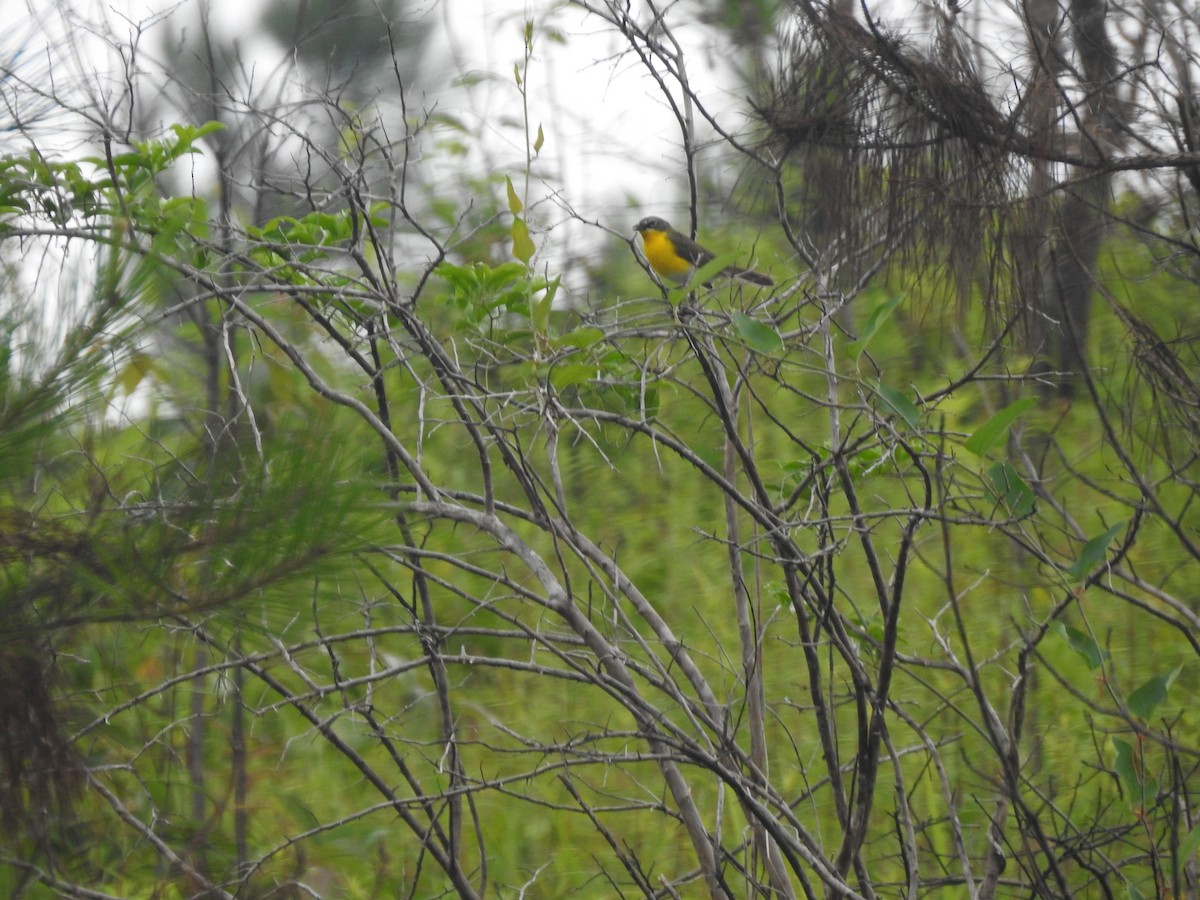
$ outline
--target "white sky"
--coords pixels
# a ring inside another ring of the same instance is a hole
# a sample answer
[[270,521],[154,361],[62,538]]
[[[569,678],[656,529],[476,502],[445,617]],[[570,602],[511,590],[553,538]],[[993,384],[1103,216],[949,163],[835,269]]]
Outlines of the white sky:
[[[489,174],[510,175],[519,186],[525,165],[520,96],[513,82],[513,66],[523,59],[523,22],[527,16],[535,22],[535,47],[528,78],[530,129],[543,128],[546,139],[530,190],[530,223],[536,234],[550,230],[543,244],[552,267],[566,258],[555,242],[576,250],[613,239],[597,229],[571,221],[564,206],[625,236],[641,216],[655,213],[686,227],[687,187],[680,131],[659,87],[619,35],[599,18],[556,0],[409,0],[410,13],[431,29],[425,58],[448,61],[446,68],[408,94],[409,110],[432,107],[464,121],[481,137],[477,167]],[[131,41],[138,27],[146,27],[145,52],[159,52],[156,18],[170,16],[174,29],[196,21],[200,0],[60,0],[59,11],[47,13],[39,0],[0,0],[0,12],[19,3],[30,22],[38,21],[48,44],[63,32],[103,34],[105,29],[94,24],[104,20],[110,33]],[[681,0],[667,7],[666,21],[683,46],[690,80],[709,112],[716,112],[724,128],[736,134],[747,127],[745,94],[727,59],[729,48],[713,44],[713,30],[693,23],[697,4]],[[276,73],[282,50],[254,32],[265,0],[210,0],[210,21],[219,32],[239,42],[244,57],[260,59],[255,73],[256,87]],[[716,153],[701,154],[700,163],[720,184],[718,191],[731,191],[738,173],[724,170]],[[492,76],[468,88],[454,87],[447,80],[468,71]],[[566,36],[561,44],[548,39],[542,28],[551,27]],[[721,206],[728,196],[703,196],[702,204]],[[644,3],[632,0],[643,22],[651,17]],[[697,116],[701,146],[707,138],[706,124]],[[198,184],[203,182],[203,161],[196,160]]]
[[[571,221],[562,205],[625,236],[643,215],[656,214],[686,225],[686,181],[679,129],[655,82],[619,36],[600,19],[561,2],[508,0],[410,0],[409,9],[431,29],[426,58],[450,60],[448,68],[491,75],[468,90],[449,86],[441,74],[435,91],[426,85],[408,95],[410,109],[437,105],[438,111],[463,119],[481,135],[483,168],[493,167],[518,183],[525,167],[520,99],[513,80],[513,66],[523,57],[523,21],[529,16],[535,23],[535,46],[528,77],[530,129],[542,126],[546,139],[530,190],[530,223],[552,269],[566,260],[558,243],[577,251],[613,239],[599,230]],[[103,34],[102,20],[119,40],[145,28],[142,44],[147,57],[160,46],[153,33],[159,16],[170,16],[174,26],[195,21],[200,0],[61,0],[58,12],[47,12],[40,0],[0,0],[0,12],[19,3],[47,45],[63,32]],[[745,101],[716,46],[685,47],[689,78],[709,109],[722,111],[722,124],[735,133],[746,126]],[[262,58],[256,78],[265,80],[276,66],[282,51],[254,33],[264,0],[212,0],[210,20],[218,31],[237,39],[245,56]],[[667,20],[681,41],[708,39],[710,29],[689,26],[689,0],[671,6]],[[552,42],[540,31],[546,25],[565,34],[564,43]],[[701,200],[719,206],[728,198],[709,196]],[[196,160],[198,183],[203,180],[203,161]],[[89,66],[81,56],[75,63],[81,71]],[[536,234],[549,228],[544,242]],[[737,173],[723,180],[731,186]]]

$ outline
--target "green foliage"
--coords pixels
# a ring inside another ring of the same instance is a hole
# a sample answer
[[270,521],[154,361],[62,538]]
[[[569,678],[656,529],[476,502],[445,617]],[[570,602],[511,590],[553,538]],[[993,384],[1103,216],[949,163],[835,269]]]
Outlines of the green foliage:
[[[1070,892],[1123,883],[1132,897],[1164,877],[1163,846],[1186,861],[1200,844],[1200,829],[1181,829],[1197,726],[1180,698],[1196,686],[1187,594],[1194,566],[1178,563],[1194,522],[1192,488],[1153,436],[1132,427],[1113,448],[1112,408],[1146,410],[1154,398],[1139,385],[1100,380],[1101,404],[1052,418],[1025,395],[1016,353],[981,362],[947,351],[935,286],[894,270],[853,299],[799,273],[786,289],[747,300],[736,287],[698,288],[739,256],[718,258],[663,301],[645,279],[568,295],[529,195],[547,134],[530,114],[535,38],[562,39],[525,18],[513,81],[523,103],[524,173],[464,181],[466,198],[438,184],[418,202],[407,160],[422,134],[379,142],[361,109],[337,105],[336,186],[320,203],[255,223],[220,221],[202,196],[164,197],[160,177],[215,126],[183,127],[114,155],[61,164],[27,152],[0,161],[0,240],[16,239],[34,218],[98,247],[91,310],[48,351],[26,343],[20,315],[0,327],[0,573],[5,592],[0,660],[54,658],[72,723],[44,731],[90,771],[54,875],[115,895],[193,895],[206,880],[237,896],[282,895],[320,881],[335,896],[696,891],[698,843],[753,892],[769,893],[756,852],[769,845],[835,859],[860,809],[865,838],[839,875],[783,861],[796,878],[859,878],[881,897],[917,875],[965,891],[958,869],[1004,862],[1003,886],[1028,892],[1055,869]],[[475,134],[444,110],[426,118],[440,161],[471,159]],[[1182,311],[1146,260],[1137,293]],[[1138,496],[1119,466],[1141,459],[1154,496]],[[988,334],[987,310],[963,311],[964,342]],[[842,311],[859,314],[858,337],[833,354]],[[16,767],[8,797],[33,796],[30,768]],[[11,737],[0,759],[34,757]],[[699,836],[678,826],[693,803]],[[138,398],[122,416],[104,404]]]
[[872,308],[859,332],[859,337],[846,345],[847,351],[857,360],[867,348],[870,343],[886,322],[896,308],[904,300],[904,294],[897,294],[880,302]]
[[1004,436],[1019,417],[1037,404],[1037,398],[1028,397],[1015,401],[999,411],[973,432],[963,445],[966,450],[978,456],[984,456]]
[[1154,676],[1129,694],[1126,701],[1131,712],[1137,717],[1146,721],[1151,720],[1157,708],[1166,700],[1168,691],[1182,670],[1182,666],[1178,666],[1166,673]]
[[777,351],[783,348],[783,340],[775,329],[745,314],[738,312],[734,312],[731,317],[736,333],[754,350],[761,353],[769,353]]
[[920,424],[920,414],[913,402],[906,393],[881,381],[876,386],[876,392],[884,404],[884,408],[887,413],[896,415],[912,430],[918,429]]
[[1074,579],[1081,579],[1103,562],[1106,551],[1111,542],[1125,527],[1125,522],[1119,522],[1108,529],[1102,534],[1088,540],[1084,545],[1077,560],[1066,569],[1066,573]]
[[1024,518],[1032,514],[1036,508],[1036,500],[1032,490],[1013,464],[1006,460],[994,463],[987,470],[989,486],[996,501],[1001,504],[1008,514],[1016,518]]
[[452,287],[451,300],[466,324],[476,327],[485,322],[490,322],[501,313],[514,313],[530,324],[534,313],[530,303],[533,294],[544,292],[552,295],[551,285],[543,279],[529,278],[525,266],[520,263],[504,263],[493,267],[479,261],[466,267],[441,262],[435,273]]
[[281,216],[270,219],[262,226],[247,226],[246,233],[251,242],[248,256],[261,271],[268,272],[272,278],[293,285],[307,287],[318,285],[334,291],[354,283],[348,274],[327,270],[319,271],[316,264],[326,262],[353,246],[368,225],[380,229],[388,227],[385,204],[372,205],[366,217],[352,209],[336,212],[313,212],[301,217]]
[[0,158],[0,217],[42,212],[57,224],[65,224],[73,211],[77,211],[86,218],[91,218],[101,211],[101,192],[95,181],[86,177],[81,166],[75,162],[60,163],[49,161],[40,154],[32,150],[25,154]]
[[[632,734],[638,723],[563,660],[548,659],[543,672],[520,671],[530,635],[547,626],[536,580],[490,561],[497,549],[482,533],[431,519],[396,523],[383,497],[408,497],[413,487],[379,461],[388,444],[356,414],[313,401],[307,382],[272,360],[251,401],[262,419],[230,450],[210,447],[185,417],[145,427],[86,431],[87,454],[48,453],[47,437],[81,427],[53,419],[63,394],[29,406],[36,425],[11,471],[52,462],[53,488],[21,502],[40,511],[36,530],[57,540],[4,570],[8,585],[33,597],[53,587],[63,601],[43,623],[88,664],[75,673],[77,690],[103,695],[83,733],[93,760],[121,760],[131,771],[106,781],[122,801],[143,815],[181,823],[161,833],[176,846],[205,846],[209,867],[231,872],[240,854],[228,820],[206,799],[209,821],[192,821],[184,758],[200,751],[214,792],[223,791],[228,725],[240,703],[255,704],[255,754],[244,766],[251,783],[249,854],[270,856],[255,877],[263,884],[286,880],[291,869],[328,872],[346,897],[409,882],[423,852],[418,842],[395,840],[392,806],[355,818],[380,797],[362,779],[363,770],[390,771],[396,741],[439,748],[406,764],[419,790],[436,797],[456,784],[441,759],[442,720],[428,678],[431,641],[449,627],[450,703],[482,779],[534,784],[520,731],[618,757],[630,738],[589,736],[589,722]],[[556,307],[562,280],[533,275],[513,233],[514,261],[439,261],[418,309],[434,323],[451,310],[457,353],[476,364],[478,421],[504,426],[488,438],[493,448],[536,445],[546,424],[536,398],[547,396],[594,421],[563,419],[573,438],[550,464],[528,452],[518,472],[494,476],[492,488],[505,511],[527,501],[518,476],[563,480],[562,501],[575,529],[616,550],[625,575],[658,604],[690,645],[710,648],[700,665],[711,678],[730,677],[719,652],[740,640],[725,586],[727,557],[701,539],[723,516],[721,493],[694,476],[698,466],[722,467],[706,385],[677,329],[682,316],[659,301],[651,308],[653,340],[615,340],[627,324]],[[909,443],[905,452],[867,415],[831,444],[826,419],[801,392],[826,375],[795,364],[803,350],[784,339],[784,318],[768,308],[723,310],[716,290],[684,326],[707,328],[705,304],[714,304],[714,366],[739,364],[772,418],[754,416],[754,454],[774,462],[773,509],[822,520],[798,541],[841,566],[837,593],[849,639],[870,671],[883,664],[893,642],[907,654],[923,653],[943,602],[936,565],[910,568],[900,623],[873,602],[868,560],[850,527],[849,490],[868,506],[871,538],[899,549],[905,529],[885,511],[910,507],[924,458],[937,447],[917,372],[891,362],[871,384],[847,380]],[[377,204],[366,219],[350,210],[277,217],[244,229],[246,276],[300,289],[324,311],[356,280],[336,264],[367,228],[388,229],[387,210]],[[972,486],[959,496],[979,521],[978,539],[951,536],[960,565],[974,573],[1004,566],[1000,529],[1012,521],[1045,524],[1026,471],[996,453],[1035,402],[1017,398],[967,434],[940,437],[984,463],[955,473]],[[419,446],[426,474],[465,499],[485,491],[461,412],[426,379],[434,363],[410,360],[376,378],[388,398],[391,433],[405,447]],[[523,871],[546,864],[540,845],[557,848],[539,886],[558,895],[579,887],[570,869],[607,851],[560,789],[560,810],[513,829],[510,796],[482,790],[475,801],[496,881],[516,885]],[[1103,676],[1131,715],[1150,724],[1187,670],[1173,657],[1125,671],[1129,647],[1104,648],[1092,635],[1113,623],[1110,611],[1092,608],[1086,629],[1055,619],[1041,649],[1064,678]],[[123,188],[131,237],[144,232],[146,254],[200,265],[208,212],[202,201],[143,198]],[[781,579],[765,587],[764,691],[774,704],[796,695],[795,598]],[[1123,812],[1152,819],[1167,776],[1141,744],[1116,733],[1106,765],[1128,801]],[[81,869],[102,870],[108,891],[133,892],[154,879],[155,856],[116,833],[94,837]],[[901,294],[891,294],[869,311],[851,359],[903,360],[904,331],[890,327]],[[114,389],[192,395],[175,368],[138,349],[111,373]],[[1104,565],[1124,527],[1097,507],[1093,538],[1051,554],[1076,582]],[[687,841],[634,803],[613,817],[641,855],[688,856]],[[592,805],[613,794],[632,797],[658,776],[649,760],[609,767],[601,789],[580,759],[575,786]],[[346,316],[332,320],[353,347],[367,339],[365,321],[422,334],[401,308],[339,299]],[[980,579],[981,611],[961,639],[994,648],[1012,640],[1000,609],[1010,589]],[[136,296],[151,299],[161,269],[121,256],[98,284],[142,286]],[[959,690],[954,675],[931,668],[923,684],[903,683],[891,700],[915,706]],[[593,584],[598,624],[629,615],[577,560],[562,562],[565,580]],[[179,722],[190,684],[213,727],[197,752]],[[232,660],[270,660],[251,701],[231,693]],[[942,794],[923,761],[901,762],[914,796],[937,808]],[[1090,752],[1069,729],[1044,750],[1052,767]],[[698,450],[682,459],[633,434],[650,425]],[[314,370],[352,395],[358,378],[312,355]],[[517,533],[550,560],[556,548],[528,515]],[[953,790],[980,790],[971,767],[944,759]],[[176,339],[196,344],[206,339],[204,320],[178,326]],[[276,328],[288,332],[295,307],[263,307]],[[948,834],[931,827],[929,855],[955,853]],[[983,759],[989,748],[974,734],[961,738],[964,758]],[[797,796],[808,789],[799,770],[780,776],[779,788]],[[506,179],[510,215],[523,225],[524,201]],[[253,380],[253,369],[244,365],[221,376],[224,385]],[[264,344],[262,335],[233,341],[235,358]],[[1003,577],[1032,586],[1032,572],[1015,562]],[[775,748],[797,739],[778,722],[769,731]],[[136,623],[143,637],[134,648],[115,623]],[[157,619],[188,625],[178,638],[151,626]],[[421,889],[445,890],[444,877],[425,869]],[[834,813],[824,798],[811,809],[816,821],[831,823]],[[838,730],[853,733],[853,710],[837,707]],[[1029,702],[1055,710],[1053,690],[1042,688]],[[643,621],[622,624],[648,642],[658,640]],[[104,497],[96,502],[88,477],[104,472]],[[100,822],[110,813],[92,796],[86,810]],[[310,352],[307,330],[297,327],[294,349]],[[717,801],[699,781],[693,795],[704,804]],[[381,729],[369,716],[385,708],[393,718]],[[877,861],[877,877],[890,878],[890,862]],[[963,724],[943,706],[947,728]]]
[[1079,629],[1061,622],[1055,622],[1052,627],[1067,643],[1071,650],[1080,656],[1091,671],[1097,670],[1110,659],[1110,655],[1100,647],[1094,638]]
[[1130,807],[1141,814],[1153,803],[1158,793],[1159,785],[1158,779],[1145,772],[1144,763],[1139,744],[1137,748],[1127,740],[1113,736],[1112,741],[1116,754],[1115,768]]
[[135,142],[132,150],[107,157],[91,157],[85,160],[100,169],[109,168],[115,170],[117,180],[102,182],[103,186],[131,193],[140,193],[151,186],[153,176],[161,174],[172,164],[183,156],[201,152],[194,144],[198,140],[223,128],[222,123],[211,121],[199,126],[176,124],[170,127],[175,137]]

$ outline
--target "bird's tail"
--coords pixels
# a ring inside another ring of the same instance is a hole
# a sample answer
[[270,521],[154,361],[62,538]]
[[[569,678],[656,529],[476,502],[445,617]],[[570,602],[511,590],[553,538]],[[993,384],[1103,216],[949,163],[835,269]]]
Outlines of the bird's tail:
[[722,274],[728,277],[734,278],[742,281],[766,287],[772,287],[775,283],[772,277],[755,271],[731,266],[723,270]]

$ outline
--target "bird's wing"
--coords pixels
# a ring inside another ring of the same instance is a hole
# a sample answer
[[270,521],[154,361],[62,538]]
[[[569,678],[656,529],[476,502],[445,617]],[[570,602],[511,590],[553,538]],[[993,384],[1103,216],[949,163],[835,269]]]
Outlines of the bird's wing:
[[714,254],[709,251],[696,242],[675,231],[671,236],[677,253],[698,268],[703,266],[714,258]]

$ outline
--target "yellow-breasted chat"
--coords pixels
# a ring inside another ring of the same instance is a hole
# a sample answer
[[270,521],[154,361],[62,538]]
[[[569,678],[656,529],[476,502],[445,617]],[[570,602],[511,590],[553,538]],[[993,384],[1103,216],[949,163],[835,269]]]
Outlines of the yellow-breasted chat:
[[[715,254],[673,228],[662,218],[650,216],[642,219],[635,227],[642,239],[643,251],[647,261],[660,277],[681,284],[686,283],[695,271],[715,258]],[[774,286],[774,280],[769,276],[752,270],[728,265],[719,275],[766,287]],[[711,283],[706,282],[704,287],[711,287]]]

